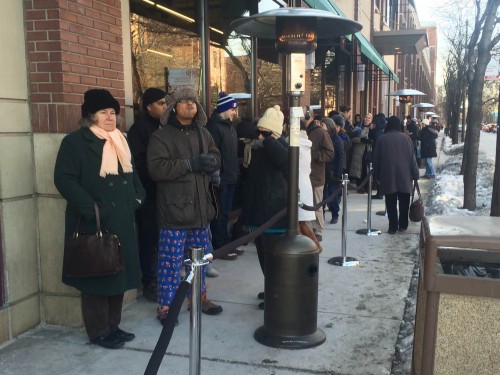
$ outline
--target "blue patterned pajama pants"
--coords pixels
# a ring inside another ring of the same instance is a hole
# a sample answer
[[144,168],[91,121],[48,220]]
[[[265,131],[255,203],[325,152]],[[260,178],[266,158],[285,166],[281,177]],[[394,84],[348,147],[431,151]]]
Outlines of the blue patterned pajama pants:
[[[173,229],[161,228],[160,232],[158,248],[158,315],[160,318],[168,312],[181,281],[181,268],[184,263],[184,259],[190,258],[190,246],[196,246],[204,248],[204,254],[207,254],[210,242],[207,228],[181,229]],[[206,297],[206,287],[205,283],[206,267],[202,267],[202,298]],[[188,266],[185,272],[189,272]]]

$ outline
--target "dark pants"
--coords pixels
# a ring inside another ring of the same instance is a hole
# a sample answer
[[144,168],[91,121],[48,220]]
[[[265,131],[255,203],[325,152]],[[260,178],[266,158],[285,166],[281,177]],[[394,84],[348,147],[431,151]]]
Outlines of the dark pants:
[[[328,202],[328,207],[332,214],[332,218],[338,218],[339,216],[341,197],[342,199],[342,192],[340,192],[329,204]],[[342,184],[340,183],[335,183],[333,184],[327,184],[325,185],[324,196],[324,200],[331,196],[337,189],[338,188],[342,186]]]
[[146,287],[156,283],[157,277],[157,262],[158,256],[157,247],[159,235],[159,230],[157,224],[157,214],[156,201],[148,198],[147,197],[143,204],[136,212],[136,218],[138,234],[139,255],[142,274],[142,284]]
[[122,308],[124,293],[116,296],[100,296],[81,292],[81,303],[83,319],[86,331],[88,336],[91,341],[98,337],[106,334],[117,328],[121,321]]
[[265,270],[265,253],[272,245],[276,239],[283,235],[280,233],[264,233],[256,238],[255,241],[256,248],[260,266],[264,276],[266,275]]
[[[410,193],[405,193],[395,192],[397,193],[385,194],[385,200],[386,208],[389,221],[389,230],[407,229],[408,225],[408,217],[410,201]],[[398,200],[399,202],[399,220],[398,217]]]
[[221,183],[219,187],[220,209],[220,214],[211,222],[210,227],[212,234],[212,244],[215,250],[231,242],[230,241],[230,236],[228,230],[228,223],[229,215],[232,209],[234,193],[235,195],[236,184],[229,184]]

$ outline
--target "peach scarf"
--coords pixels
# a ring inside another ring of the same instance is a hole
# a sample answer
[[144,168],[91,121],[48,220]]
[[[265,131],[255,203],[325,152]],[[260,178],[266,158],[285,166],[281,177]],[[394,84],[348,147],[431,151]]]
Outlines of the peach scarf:
[[132,173],[131,153],[126,139],[119,129],[108,132],[101,128],[93,124],[90,129],[98,138],[106,140],[103,149],[100,172],[100,176],[104,177],[109,174],[114,175],[118,175],[118,161],[119,161],[125,173]]

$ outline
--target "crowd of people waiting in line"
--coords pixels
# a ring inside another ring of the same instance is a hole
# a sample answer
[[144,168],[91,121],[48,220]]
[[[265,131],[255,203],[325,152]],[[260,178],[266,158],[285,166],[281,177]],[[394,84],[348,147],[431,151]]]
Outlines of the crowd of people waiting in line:
[[[156,317],[164,324],[183,273],[190,246],[202,246],[206,254],[231,242],[237,232],[252,232],[286,206],[288,186],[288,141],[285,117],[278,104],[268,108],[259,119],[241,119],[235,124],[238,102],[222,91],[212,115],[208,118],[192,88],[179,88],[169,95],[161,89],[148,88],[142,96],[142,112],[130,129],[126,138],[119,128],[120,105],[108,90],[92,89],[85,92],[79,129],[63,138],[57,157],[54,174],[55,185],[67,202],[65,218],[65,235],[70,235],[81,217],[88,232],[96,231],[95,202],[100,207],[102,226],[119,237],[124,270],[113,276],[90,278],[63,277],[61,281],[80,290],[83,320],[90,342],[106,348],[119,348],[136,336],[119,328],[124,292],[142,286],[143,297],[158,304]],[[299,184],[300,202],[312,207],[331,195],[342,185],[343,174],[349,174],[350,186],[365,194],[368,184],[361,184],[374,166],[375,198],[385,198],[390,234],[406,231],[408,224],[408,211],[413,182],[419,178],[417,159],[425,160],[426,172],[423,178],[433,178],[435,174],[432,158],[436,156],[436,140],[438,129],[427,120],[405,119],[406,125],[394,116],[387,118],[383,113],[356,115],[351,124],[351,107],[344,105],[327,117],[308,112],[300,122]],[[337,195],[328,205],[313,212],[299,208],[298,232],[310,237],[321,250],[326,210],[331,213],[330,225],[338,223],[341,195]],[[286,231],[287,218],[283,217],[255,241],[260,266],[265,276],[265,252],[276,238]],[[202,312],[211,315],[220,314],[224,309],[207,298],[205,276],[217,277],[219,272],[210,266],[202,268]],[[236,209],[242,210],[231,234],[228,229],[230,213]],[[244,252],[235,248],[221,259],[233,261]],[[264,291],[256,297],[264,300]]]

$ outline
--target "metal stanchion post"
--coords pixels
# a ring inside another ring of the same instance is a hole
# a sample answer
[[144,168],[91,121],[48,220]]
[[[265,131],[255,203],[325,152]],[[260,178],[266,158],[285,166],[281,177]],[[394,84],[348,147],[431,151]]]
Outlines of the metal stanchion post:
[[191,247],[191,265],[192,269],[187,279],[187,280],[191,285],[191,300],[190,323],[190,350],[189,373],[191,375],[200,375],[201,344],[201,315],[202,281],[202,266],[206,264],[213,258],[212,254],[203,255],[204,251],[202,247]]
[[353,266],[357,267],[361,264],[358,260],[352,257],[347,257],[346,254],[347,232],[347,188],[349,181],[347,174],[343,174],[342,183],[343,187],[342,192],[342,240],[341,238],[342,246],[342,252],[340,257],[334,257],[329,259],[327,263],[334,265],[347,267],[348,266]]
[[[371,236],[380,235],[382,231],[375,229],[372,230],[371,225],[371,216],[372,194],[372,177],[373,176],[369,175],[368,186],[368,197],[367,218],[367,228],[365,229],[360,229],[356,231],[357,234],[361,234]],[[369,172],[371,175],[372,171],[372,164],[370,161],[369,166]]]

